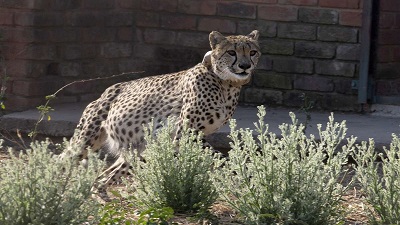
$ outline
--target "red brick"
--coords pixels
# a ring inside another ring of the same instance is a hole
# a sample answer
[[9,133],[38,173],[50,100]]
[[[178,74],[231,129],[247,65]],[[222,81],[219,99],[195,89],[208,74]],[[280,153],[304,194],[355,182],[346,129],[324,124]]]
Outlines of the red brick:
[[76,94],[87,93],[94,92],[95,90],[95,82],[79,82],[71,85],[64,89],[63,92],[64,93],[67,95]]
[[89,28],[83,28],[81,33],[82,37],[81,36],[81,41],[86,42],[101,42],[114,41],[116,37],[117,31],[117,29],[113,27],[103,28],[105,27],[91,27]]
[[379,28],[390,28],[394,26],[395,22],[395,16],[397,16],[393,13],[384,12],[380,12],[379,19]]
[[64,19],[62,14],[61,13],[45,12],[20,12],[15,14],[15,23],[16,25],[27,26],[59,26],[63,24],[64,23]]
[[58,63],[56,70],[54,73],[58,74],[64,77],[76,77],[82,74],[82,69],[80,63],[74,62],[63,62],[59,64]]
[[178,10],[179,12],[189,14],[208,15],[214,15],[216,14],[217,6],[216,2],[207,1],[189,0],[179,1]]
[[133,34],[133,29],[129,27],[130,28],[119,28],[118,31],[118,40],[123,41],[133,41],[134,33]]
[[291,57],[281,57],[279,58],[274,58],[273,61],[273,67],[274,71],[278,72],[287,73],[292,73],[299,74],[297,73],[304,74],[312,74],[314,70],[314,61],[311,59],[303,59]]
[[26,60],[19,60],[13,59],[15,60],[8,61],[7,64],[7,72],[11,77],[16,78],[23,78],[32,77],[32,73],[34,66],[34,62]]
[[398,29],[386,30],[388,29],[382,29],[379,31],[378,38],[378,42],[379,44],[390,45],[400,45],[400,40],[399,36],[400,30]]
[[51,30],[49,30],[50,36],[51,41],[56,42],[73,42],[77,40],[78,38],[79,28],[72,27],[68,28],[64,27],[59,27],[55,28],[51,28]]
[[258,18],[261,19],[271,20],[282,21],[296,21],[298,16],[298,8],[296,7],[288,6],[262,5],[258,7]]
[[137,12],[135,17],[136,25],[136,26],[151,27],[158,27],[160,23],[160,17],[158,13],[144,12]]
[[133,47],[131,43],[127,43],[115,42],[113,43],[106,43],[101,46],[101,55],[106,58],[116,58],[127,57],[131,56]]
[[117,0],[119,7],[124,8],[132,9],[136,9],[140,7],[140,0]]
[[53,60],[57,58],[57,50],[55,45],[32,45],[28,47],[27,48],[24,52],[17,56],[15,57],[22,59],[42,60]]
[[179,0],[141,0],[141,8],[144,9],[149,10],[162,11],[175,12],[177,11],[178,1]]
[[394,55],[393,56],[393,61],[395,61],[400,62],[400,46],[396,46],[392,48],[393,50]]
[[95,58],[98,54],[99,48],[97,45],[89,44],[67,44],[63,49],[63,57],[68,60],[82,59],[86,59]]
[[396,13],[395,23],[394,27],[398,29],[400,28],[400,13],[398,13],[397,15]]
[[[130,12],[124,12],[118,11],[120,12],[111,13],[106,16],[106,18],[105,22],[106,26],[129,26],[133,25],[134,19],[134,13]],[[103,16],[104,18],[104,15]]]
[[362,25],[362,12],[360,11],[341,11],[340,13],[339,20],[339,24],[347,26],[354,26],[361,27]]
[[286,23],[280,23],[282,24],[278,24],[278,37],[293,39],[314,40],[316,39],[316,26],[312,24],[298,23],[290,23],[284,24]]
[[143,43],[139,43],[134,45],[133,53],[135,58],[141,58],[150,59],[154,59],[156,56],[157,47],[153,45],[148,45]]
[[8,73],[13,77],[36,78],[41,77],[42,77],[47,74],[48,63],[44,62],[31,61],[25,60],[14,60],[8,63],[7,64],[8,68]]
[[104,18],[104,13],[96,12],[75,12],[71,14],[69,14],[67,21],[68,25],[78,27],[87,27],[99,25],[103,25],[105,17]]
[[318,0],[279,0],[280,5],[281,4],[298,5],[305,5],[309,6],[316,5],[318,4]]
[[0,1],[0,8],[7,8],[26,9],[46,9],[50,8],[51,4],[51,1],[47,0],[38,1],[28,0],[4,0]]
[[37,97],[33,98],[29,97],[24,97],[13,95],[9,95],[11,96],[6,96],[8,97],[6,101],[5,100],[6,109],[12,111],[21,111],[33,108],[38,106],[44,104],[45,100],[45,98],[43,97]]
[[335,92],[342,94],[351,95],[353,95],[352,83],[351,79],[336,79],[334,80],[335,86]]
[[393,47],[391,46],[382,46],[382,45],[378,47],[378,49],[377,58],[378,62],[391,62],[393,59]]
[[8,12],[3,12],[5,11],[1,12],[0,13],[0,25],[12,25],[13,23],[13,21],[14,13]]
[[110,9],[114,8],[114,2],[116,1],[106,0],[84,0],[84,4],[85,8],[94,9]]
[[30,44],[26,43],[8,43],[8,44],[1,46],[1,54],[6,60],[10,60],[11,61],[15,59],[20,56],[20,55],[25,53],[25,51],[29,48]]
[[[91,60],[85,61],[81,64],[82,66],[82,74],[78,76],[83,77],[89,77],[91,78],[101,76],[109,76],[114,74],[118,74],[119,72],[117,63],[109,59],[105,59],[101,60]],[[106,81],[104,80],[101,82],[93,82],[98,85],[99,85],[99,87],[103,85]]]
[[255,19],[256,17],[256,5],[251,4],[245,4],[237,2],[228,2],[224,3],[218,3],[217,6],[217,14],[222,16],[226,16],[238,18],[242,18]]
[[[181,46],[185,46],[199,48],[208,48],[209,46],[208,34],[201,32],[203,33],[191,32],[179,32],[177,36],[177,43]],[[185,54],[180,54],[183,55]]]
[[183,15],[166,15],[161,17],[161,27],[167,28],[170,29],[178,29],[191,30],[195,30],[196,28],[196,17]]
[[380,10],[383,11],[393,11],[400,12],[400,1],[398,0],[380,0]]
[[380,96],[390,95],[391,93],[392,86],[390,81],[383,80],[379,80],[377,81],[376,82],[376,89],[377,95],[382,95]]
[[325,7],[339,8],[343,8],[356,9],[360,7],[360,0],[320,0],[319,3],[320,6]]
[[355,63],[340,61],[328,60],[319,60],[315,62],[315,72],[318,74],[324,75],[343,76],[350,77],[354,77],[356,69],[356,65]]
[[[79,9],[82,5],[82,1],[80,0],[67,0],[69,1],[63,0],[50,0],[52,7],[50,7],[54,10],[60,11],[64,10],[69,11],[76,9]],[[50,8],[45,8],[48,9]]]
[[50,80],[51,79],[43,81],[28,80],[14,81],[13,84],[13,94],[14,94],[27,97],[39,96],[43,96],[48,95],[53,93],[57,90],[60,85],[56,85],[57,81],[56,83],[55,79]]
[[148,43],[161,44],[175,44],[175,41],[176,33],[172,31],[164,30],[150,29],[146,29],[144,32],[144,41]]
[[198,30],[201,31],[207,31],[209,32],[215,30],[225,33],[235,33],[236,31],[236,24],[231,20],[224,19],[208,18],[201,18],[199,21]]
[[333,80],[325,77],[317,76],[296,76],[295,80],[294,81],[294,88],[296,89],[313,91],[326,92],[332,92],[334,89],[334,85]]
[[2,36],[2,41],[7,42],[27,43],[38,42],[42,42],[44,41],[40,37],[43,31],[43,29],[37,29],[30,27],[23,27],[17,26],[19,27],[4,27],[0,29],[0,32]]
[[279,1],[277,0],[239,0],[242,2],[252,3],[256,3],[271,4],[276,3]]

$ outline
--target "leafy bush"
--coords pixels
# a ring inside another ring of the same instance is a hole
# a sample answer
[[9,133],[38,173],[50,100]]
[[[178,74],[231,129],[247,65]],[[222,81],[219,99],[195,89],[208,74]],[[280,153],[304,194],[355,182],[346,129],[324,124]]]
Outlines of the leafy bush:
[[133,197],[141,209],[170,207],[176,212],[205,212],[216,200],[217,194],[208,173],[212,166],[214,158],[211,149],[203,149],[202,137],[201,133],[197,135],[188,128],[183,128],[182,135],[178,141],[174,141],[171,137],[176,132],[175,123],[171,118],[166,125],[157,132],[157,135],[153,135],[154,131],[151,124],[146,131],[146,150],[141,154],[145,161],[141,161],[136,155],[131,155],[128,160],[134,168],[132,172],[133,176],[131,181],[125,183],[132,183],[129,189],[133,192]]
[[[374,211],[370,210],[370,221],[374,224],[398,224],[400,220],[400,140],[398,136],[393,135],[393,139],[389,149],[385,148],[384,149],[383,153],[376,153],[374,141],[370,139],[369,143],[364,142],[359,146],[357,148],[357,152],[354,156],[357,165],[356,174],[357,178],[360,183],[362,188],[366,195],[367,202],[373,207]],[[376,218],[376,213],[380,218]]]
[[259,122],[255,123],[257,136],[257,141],[253,136],[253,131],[249,129],[236,130],[236,122],[232,119],[230,124],[231,130],[230,137],[232,141],[228,161],[221,160],[219,165],[225,164],[221,169],[216,171],[213,176],[217,189],[225,200],[239,212],[244,218],[244,222],[250,224],[335,224],[343,219],[343,211],[340,204],[341,198],[349,185],[342,185],[338,181],[346,171],[341,166],[347,163],[347,157],[354,142],[353,138],[343,147],[341,151],[337,151],[339,143],[343,140],[346,132],[345,122],[339,123],[334,122],[333,115],[330,116],[325,131],[318,125],[320,140],[316,140],[314,136],[306,137],[303,124],[298,124],[294,114],[290,113],[292,124],[282,124],[280,128],[282,137],[278,137],[273,133],[268,133],[268,127],[264,122],[265,111],[264,107],[259,107]]
[[57,160],[52,153],[48,150],[49,142],[40,142],[31,143],[31,149],[26,150],[26,153],[21,153],[17,156],[10,150],[11,159],[1,161],[0,168],[0,224],[12,224],[16,225],[37,224],[45,225],[56,224],[94,224],[96,221],[96,216],[99,208],[99,204],[91,198],[91,189],[98,175],[98,171],[105,165],[94,156],[90,156],[89,163],[87,169],[82,166],[78,166],[75,160],[71,158],[66,158],[63,160]]

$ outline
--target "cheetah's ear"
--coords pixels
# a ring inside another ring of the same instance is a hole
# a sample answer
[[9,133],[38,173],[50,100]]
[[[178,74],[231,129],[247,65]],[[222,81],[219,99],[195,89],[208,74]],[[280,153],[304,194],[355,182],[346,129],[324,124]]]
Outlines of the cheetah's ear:
[[257,41],[259,37],[259,31],[257,30],[252,31],[250,34],[246,35],[251,39]]
[[220,33],[216,31],[212,31],[209,36],[210,45],[212,49],[215,49],[216,45],[220,43],[224,40],[225,40],[225,37]]

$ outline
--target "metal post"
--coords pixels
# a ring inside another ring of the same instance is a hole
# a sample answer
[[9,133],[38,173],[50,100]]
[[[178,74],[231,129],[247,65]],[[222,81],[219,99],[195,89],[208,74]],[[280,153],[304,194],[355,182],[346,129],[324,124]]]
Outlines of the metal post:
[[363,9],[362,23],[361,36],[361,40],[360,63],[359,77],[358,86],[358,103],[362,104],[366,104],[368,99],[368,91],[369,69],[370,59],[371,37],[371,31],[372,9],[372,0],[364,0]]

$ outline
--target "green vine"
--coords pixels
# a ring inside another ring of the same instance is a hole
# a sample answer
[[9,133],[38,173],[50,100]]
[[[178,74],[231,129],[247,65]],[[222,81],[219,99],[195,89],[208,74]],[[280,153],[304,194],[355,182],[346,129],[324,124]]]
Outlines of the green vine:
[[309,126],[309,122],[310,122],[312,118],[311,117],[311,110],[314,108],[315,104],[315,100],[311,100],[311,99],[306,93],[302,93],[300,97],[302,99],[303,103],[304,104],[300,107],[300,111],[301,111],[306,114],[306,119],[304,124],[305,128],[304,130],[305,132],[308,126]]
[[50,102],[55,99],[56,99],[58,94],[63,90],[68,87],[74,84],[79,83],[87,82],[91,81],[108,79],[123,76],[129,74],[137,73],[141,73],[144,71],[139,71],[141,72],[126,72],[118,74],[105,77],[99,77],[90,79],[80,80],[74,81],[65,85],[59,89],[54,93],[45,97],[46,101],[44,105],[41,105],[37,107],[38,111],[39,111],[40,115],[33,129],[28,135],[31,139],[32,141],[36,140],[36,137],[38,133],[38,128],[41,122],[45,120],[50,121],[52,117],[48,114],[52,111],[54,111],[54,109],[50,106]]

